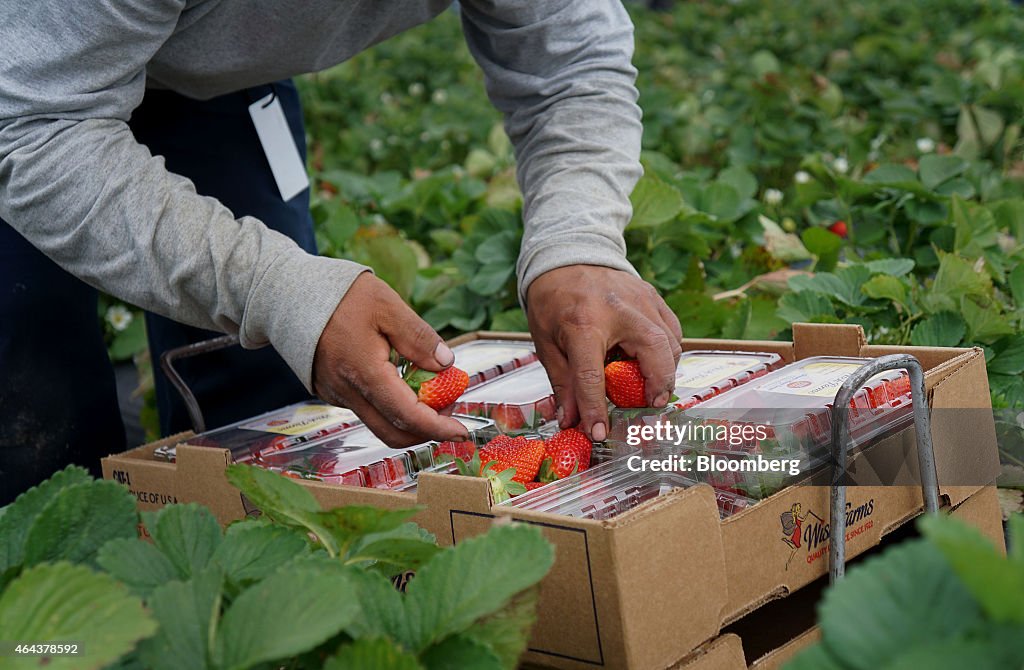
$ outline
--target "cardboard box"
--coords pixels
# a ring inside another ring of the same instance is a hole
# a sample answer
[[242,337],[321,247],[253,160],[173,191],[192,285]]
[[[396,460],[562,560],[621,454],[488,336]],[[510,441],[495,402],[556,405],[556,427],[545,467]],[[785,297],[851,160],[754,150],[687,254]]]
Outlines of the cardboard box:
[[[702,486],[673,492],[604,522],[492,506],[488,488],[482,479],[424,474],[415,494],[301,481],[325,507],[364,503],[389,508],[425,505],[416,519],[445,545],[487,530],[496,515],[537,525],[556,546],[556,563],[541,587],[539,618],[525,661],[559,668],[665,668],[717,635],[722,625],[812,582],[827,571],[829,492],[828,487],[793,486],[722,522],[710,487]],[[775,352],[788,361],[815,355],[877,356],[889,353],[912,353],[923,363],[930,402],[939,407],[986,406],[990,400],[982,350],[867,346],[858,326],[794,324],[794,343],[709,340],[686,340],[683,348]],[[102,460],[105,477],[123,482],[138,496],[140,507],[150,510],[172,502],[198,502],[209,506],[222,524],[241,517],[253,510],[223,476],[229,452],[205,447],[180,447],[176,464],[151,460],[156,443]],[[881,538],[921,512],[921,494],[917,487],[856,487],[848,492],[847,553],[851,558],[878,544]],[[991,413],[988,422],[948,422],[932,427],[941,482],[957,474],[960,481],[991,482],[999,470]],[[799,503],[808,541],[795,548],[783,538],[779,517]],[[978,486],[942,487],[943,497],[953,505],[961,504]],[[912,428],[896,437],[911,454],[914,446]],[[469,336],[511,337],[506,333]]]

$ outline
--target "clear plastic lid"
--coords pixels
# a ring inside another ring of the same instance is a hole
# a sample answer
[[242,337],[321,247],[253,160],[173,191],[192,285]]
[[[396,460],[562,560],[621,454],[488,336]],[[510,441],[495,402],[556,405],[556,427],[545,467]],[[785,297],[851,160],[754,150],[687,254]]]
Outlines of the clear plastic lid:
[[452,350],[455,355],[455,365],[469,374],[469,385],[472,387],[496,377],[513,371],[537,360],[533,342],[525,341],[481,339],[455,346]]
[[[647,501],[680,488],[687,488],[699,483],[687,474],[669,471],[632,470],[627,466],[628,458],[621,458],[605,463],[578,474],[500,503],[501,505],[587,519],[607,519],[632,509]],[[731,492],[715,491],[720,513],[723,518],[756,503],[756,501]]]
[[[447,472],[453,470],[453,464],[440,457],[440,453],[475,447],[475,442],[457,444],[430,442],[399,450],[389,448],[364,426],[360,425],[319,440],[285,449],[268,450],[260,453],[254,464],[294,477],[355,486],[407,490],[421,471]],[[473,417],[455,417],[469,428],[472,440],[476,432],[491,427],[491,422]]]
[[[805,469],[812,469],[831,458],[831,410],[835,395],[843,382],[870,359],[835,357],[815,357],[799,361],[694,407],[686,409],[672,418],[674,424],[688,428],[691,434],[682,444],[704,453],[744,458],[759,457],[800,462]],[[909,378],[905,371],[887,371],[873,377],[852,397],[848,422],[853,448],[862,448],[875,441],[900,431],[913,423]]]
[[449,410],[454,413],[487,418],[494,421],[498,429],[506,433],[536,432],[541,426],[555,418],[556,406],[553,391],[545,369],[539,362],[534,362],[510,373],[496,378],[466,392]]
[[[351,410],[332,406],[317,400],[306,400],[194,436],[185,441],[190,445],[228,449],[236,462],[247,462],[262,450],[270,448],[285,448],[325,437],[359,423],[358,418]],[[159,448],[154,453],[155,457],[164,460],[174,461],[176,457],[176,447],[171,445]]]
[[676,371],[675,401],[664,408],[609,408],[610,425],[609,440],[616,442],[625,441],[630,426],[651,425],[675,409],[684,409],[706,401],[724,392],[763,376],[782,365],[781,356],[773,353],[697,350],[682,353]]

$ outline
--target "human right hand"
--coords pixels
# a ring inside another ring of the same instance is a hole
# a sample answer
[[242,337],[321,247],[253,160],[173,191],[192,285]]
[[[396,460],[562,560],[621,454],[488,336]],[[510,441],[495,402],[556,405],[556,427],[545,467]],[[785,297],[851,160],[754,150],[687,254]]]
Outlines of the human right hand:
[[440,415],[417,400],[417,396],[398,374],[390,358],[392,348],[421,369],[438,372],[454,363],[454,355],[435,331],[410,308],[387,284],[370,273],[363,273],[354,282],[335,310],[319,339],[313,362],[313,391],[326,402],[352,409],[374,434],[392,447],[402,447],[430,440],[469,440],[466,428],[454,419]]

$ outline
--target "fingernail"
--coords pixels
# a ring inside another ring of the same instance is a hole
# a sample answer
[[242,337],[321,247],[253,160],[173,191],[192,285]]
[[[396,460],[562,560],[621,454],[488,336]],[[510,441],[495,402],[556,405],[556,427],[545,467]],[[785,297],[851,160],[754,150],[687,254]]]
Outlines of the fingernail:
[[450,366],[454,361],[455,356],[449,347],[442,341],[438,343],[435,349],[434,354],[435,359],[441,366],[446,367]]
[[560,427],[564,428],[563,422],[564,420],[564,410],[560,405],[556,410],[556,419]]
[[593,441],[598,442],[603,442],[607,436],[605,424],[601,422],[593,424],[591,431]]
[[661,392],[654,401],[654,407],[661,407],[667,404],[670,395],[666,392]]

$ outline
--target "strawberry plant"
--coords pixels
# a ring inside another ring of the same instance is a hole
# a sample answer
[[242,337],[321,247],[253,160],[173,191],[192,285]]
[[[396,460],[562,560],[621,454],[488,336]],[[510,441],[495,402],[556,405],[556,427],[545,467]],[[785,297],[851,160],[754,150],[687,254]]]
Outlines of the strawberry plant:
[[979,531],[951,517],[924,517],[918,524],[924,538],[904,543],[850,570],[848,577],[828,590],[818,610],[822,641],[806,650],[786,666],[787,670],[858,668],[956,668],[963,667],[998,668],[1020,667],[1024,662],[1024,516],[1018,514],[1010,517],[1010,555],[1003,557]]
[[[148,668],[365,667],[372,661],[396,668],[441,668],[456,662],[480,667],[513,668],[524,648],[534,614],[537,584],[553,563],[553,551],[534,528],[507,525],[452,548],[440,549],[429,534],[407,520],[417,511],[351,507],[322,511],[308,490],[272,472],[236,464],[228,469],[228,477],[261,512],[261,517],[236,522],[223,531],[209,510],[196,504],[174,505],[140,515],[152,542],[139,539],[134,497],[118,483],[92,480],[82,469],[69,468],[21,496],[1,514],[0,630],[13,639],[76,640],[84,645],[87,655],[73,658],[74,667],[144,667]],[[403,594],[394,587],[391,578],[415,571]],[[451,574],[462,575],[459,588],[451,588]]]

